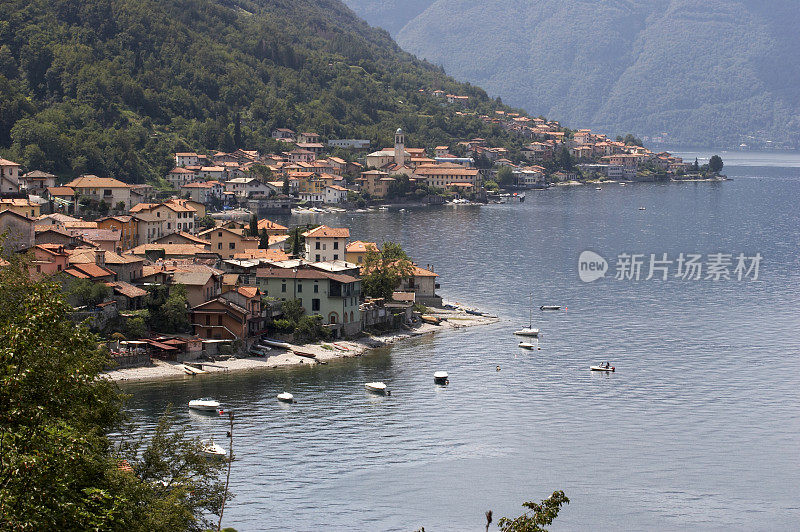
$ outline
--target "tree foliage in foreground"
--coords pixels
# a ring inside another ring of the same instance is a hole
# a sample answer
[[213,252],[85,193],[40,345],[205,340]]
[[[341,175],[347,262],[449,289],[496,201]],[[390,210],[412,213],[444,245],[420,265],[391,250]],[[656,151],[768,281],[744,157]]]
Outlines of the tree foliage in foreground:
[[10,264],[0,269],[0,530],[116,530],[139,531],[170,530],[201,530],[209,525],[202,519],[206,512],[214,512],[219,498],[218,469],[223,465],[205,463],[196,456],[199,443],[186,440],[182,432],[170,429],[169,420],[163,420],[152,441],[142,453],[135,452],[138,446],[110,438],[114,432],[124,435],[131,432],[123,429],[122,397],[114,383],[97,377],[109,360],[106,352],[98,348],[98,339],[83,326],[76,327],[69,319],[72,309],[65,301],[57,283],[29,280],[27,263],[14,256],[8,258]]
[[548,532],[544,527],[551,524],[557,517],[562,505],[570,502],[568,498],[563,491],[556,491],[548,498],[543,500],[539,503],[535,503],[531,501],[523,503],[523,507],[528,508],[528,511],[518,517],[513,519],[504,517],[499,520],[498,525],[502,532]]
[[366,297],[379,298],[390,300],[394,291],[403,279],[409,278],[413,272],[413,266],[411,261],[400,245],[392,242],[384,242],[380,251],[370,248],[366,252],[362,269],[362,291]]

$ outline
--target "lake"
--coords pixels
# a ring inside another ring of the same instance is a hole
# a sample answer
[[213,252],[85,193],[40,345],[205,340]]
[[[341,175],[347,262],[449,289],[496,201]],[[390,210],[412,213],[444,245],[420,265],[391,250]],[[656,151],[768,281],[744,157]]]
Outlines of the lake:
[[[463,206],[381,212],[293,216],[291,223],[317,222],[350,228],[352,239],[399,242],[422,265],[433,264],[445,299],[475,306],[501,317],[497,324],[420,337],[351,361],[243,375],[211,375],[172,381],[126,384],[131,414],[146,434],[170,402],[194,434],[213,435],[225,445],[226,419],[191,415],[183,405],[192,398],[212,395],[237,414],[231,487],[235,497],[226,510],[224,523],[242,532],[260,530],[483,530],[484,511],[493,509],[495,517],[520,515],[523,501],[542,499],[561,488],[570,498],[551,530],[666,530],[795,529],[800,521],[800,351],[797,346],[800,328],[800,209],[800,161],[759,157],[756,164],[725,165],[730,182],[579,186],[529,192],[524,204]],[[676,261],[680,254],[732,254],[731,280],[676,278],[677,262],[670,264],[667,281],[658,273],[646,281],[651,253],[660,258]],[[586,284],[578,277],[578,256],[589,249],[609,261],[606,277]],[[533,322],[542,330],[541,351],[520,351],[512,331],[529,323],[529,293],[534,300]],[[614,278],[622,254],[645,256],[640,280]],[[757,278],[732,274],[738,254],[762,257]],[[362,383],[382,379],[394,393],[386,398],[366,394]],[[614,374],[589,372],[589,365],[605,360],[617,367]],[[450,372],[449,386],[435,386],[431,374],[439,369]],[[284,390],[294,393],[297,405],[278,404],[274,396]],[[567,310],[541,313],[541,304],[561,304]]]

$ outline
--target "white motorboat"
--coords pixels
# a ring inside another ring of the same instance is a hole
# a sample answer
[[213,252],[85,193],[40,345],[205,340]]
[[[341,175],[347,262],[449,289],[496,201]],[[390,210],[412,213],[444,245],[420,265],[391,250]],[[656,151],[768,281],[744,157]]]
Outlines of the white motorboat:
[[528,342],[521,342],[517,345],[521,348],[525,349],[532,350],[536,348],[536,344],[535,344]]
[[561,306],[557,305],[544,305],[540,306],[540,311],[556,311],[561,309]]
[[640,209],[638,210],[643,211],[647,209],[643,206],[642,206],[638,208]]
[[209,412],[217,412],[220,408],[220,403],[212,398],[202,398],[189,401],[188,407],[193,410]]
[[201,446],[200,455],[206,458],[217,459],[224,459],[227,454],[224,448],[214,442],[212,438],[209,440],[201,440]]
[[287,392],[283,392],[277,395],[277,399],[282,402],[290,403],[294,403],[294,398],[292,394]]
[[447,384],[449,381],[448,373],[444,371],[438,371],[434,373],[434,382],[437,384]]
[[610,366],[606,367],[606,366],[601,365],[599,366],[590,366],[590,370],[594,371],[615,372],[615,368],[614,366]]
[[387,387],[385,383],[381,382],[370,382],[365,384],[365,388],[369,391],[374,393],[385,394],[387,391]]

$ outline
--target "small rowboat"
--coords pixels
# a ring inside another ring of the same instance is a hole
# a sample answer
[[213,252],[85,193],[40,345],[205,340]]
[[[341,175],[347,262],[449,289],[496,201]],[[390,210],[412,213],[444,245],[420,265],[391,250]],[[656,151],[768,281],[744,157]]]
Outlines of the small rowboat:
[[536,345],[532,343],[528,342],[520,342],[518,346],[521,348],[525,349],[532,350],[536,348]]
[[434,382],[437,384],[446,384],[449,382],[448,373],[444,371],[438,371],[434,373]]
[[217,412],[220,408],[220,403],[217,401],[210,398],[202,398],[200,399],[192,400],[188,402],[188,407],[193,410],[209,412]]
[[590,370],[594,371],[615,372],[615,367],[611,366],[607,368],[604,366],[590,366]]
[[277,395],[277,399],[282,402],[291,403],[295,402],[292,394],[287,392],[283,392]]
[[561,309],[561,306],[557,305],[544,305],[540,306],[540,311],[556,311]]
[[422,315],[420,318],[423,322],[434,325],[440,325],[441,321],[441,319],[435,316],[429,315]]
[[381,382],[370,382],[365,384],[366,390],[374,393],[381,394],[385,394],[387,391],[387,387],[385,383]]

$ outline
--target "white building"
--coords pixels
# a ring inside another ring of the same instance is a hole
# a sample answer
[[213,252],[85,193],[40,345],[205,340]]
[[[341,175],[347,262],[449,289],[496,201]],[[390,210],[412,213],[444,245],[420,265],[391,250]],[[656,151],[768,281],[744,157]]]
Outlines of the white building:
[[349,239],[349,229],[345,228],[331,228],[323,225],[302,234],[305,238],[305,259],[314,262],[324,262],[344,259],[347,240]]
[[370,141],[362,139],[332,139],[328,141],[328,146],[330,147],[346,149],[365,150],[369,149],[370,145]]
[[179,189],[184,185],[193,181],[196,179],[196,174],[194,171],[181,167],[176,167],[169,172],[165,177],[165,178],[174,189]]
[[189,152],[182,152],[180,153],[176,153],[175,156],[176,166],[180,167],[191,166],[195,166],[199,164],[200,157],[197,153]]
[[325,190],[324,203],[329,204],[334,204],[343,203],[347,201],[347,196],[348,190],[344,187],[337,185],[326,185]]
[[0,158],[0,192],[19,192],[20,186],[19,174],[20,168],[19,164],[6,159]]
[[264,195],[269,196],[272,189],[269,185],[255,178],[242,177],[228,180],[224,184],[225,192],[231,192],[238,197],[246,198],[255,195]]

